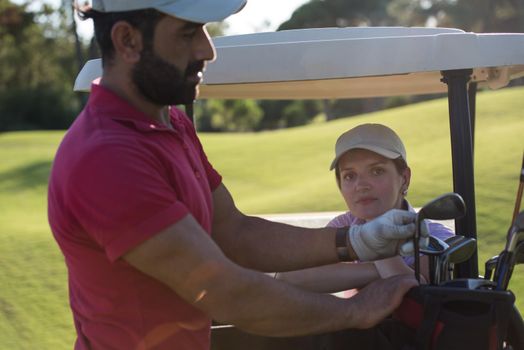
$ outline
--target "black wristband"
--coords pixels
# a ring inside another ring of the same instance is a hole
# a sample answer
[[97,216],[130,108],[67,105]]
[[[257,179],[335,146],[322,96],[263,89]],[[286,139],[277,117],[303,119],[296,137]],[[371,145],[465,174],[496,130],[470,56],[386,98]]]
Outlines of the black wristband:
[[338,259],[341,261],[351,261],[348,246],[349,232],[348,234],[349,228],[350,227],[343,227],[337,229],[335,239],[335,243]]

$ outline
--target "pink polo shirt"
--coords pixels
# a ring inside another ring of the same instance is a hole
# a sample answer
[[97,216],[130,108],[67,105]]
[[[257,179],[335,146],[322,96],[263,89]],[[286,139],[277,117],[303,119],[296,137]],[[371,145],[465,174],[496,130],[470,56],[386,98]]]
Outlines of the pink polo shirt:
[[162,126],[104,87],[94,84],[88,103],[66,134],[57,152],[49,182],[48,203],[49,222],[55,238],[64,255],[68,270],[70,301],[78,337],[74,349],[209,349],[210,320],[206,315],[184,301],[168,287],[138,271],[120,258],[123,254],[189,214],[197,220],[206,232],[211,233],[213,213],[212,192],[221,182],[221,177],[210,165],[190,121],[181,111],[171,107],[170,117],[175,131]]

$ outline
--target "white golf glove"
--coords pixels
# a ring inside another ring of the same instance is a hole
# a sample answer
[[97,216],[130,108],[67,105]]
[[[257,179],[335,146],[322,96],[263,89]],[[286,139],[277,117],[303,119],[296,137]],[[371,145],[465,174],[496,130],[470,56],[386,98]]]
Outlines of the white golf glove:
[[350,227],[349,232],[349,240],[360,261],[368,261],[386,258],[396,255],[399,251],[400,245],[413,236],[415,231],[415,224],[416,214],[408,211],[396,209],[393,209],[380,216],[362,225],[355,225]]
[[[429,243],[429,224],[428,220],[423,220],[421,226],[421,231],[420,235],[419,246],[420,248],[424,248],[428,247]],[[408,240],[408,241],[402,244],[400,248],[399,254],[405,257],[414,255],[414,249],[413,240]]]

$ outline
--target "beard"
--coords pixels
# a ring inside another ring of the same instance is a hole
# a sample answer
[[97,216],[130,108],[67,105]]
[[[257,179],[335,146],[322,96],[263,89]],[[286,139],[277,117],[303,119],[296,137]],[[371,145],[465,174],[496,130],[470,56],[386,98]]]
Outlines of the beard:
[[144,48],[141,53],[140,61],[133,67],[132,74],[132,80],[142,95],[148,100],[154,104],[162,106],[171,105],[190,104],[195,100],[197,93],[197,83],[188,81],[187,77],[195,74],[203,70],[204,65],[204,61],[199,61],[191,62],[184,71],[166,61],[157,55],[152,48]]

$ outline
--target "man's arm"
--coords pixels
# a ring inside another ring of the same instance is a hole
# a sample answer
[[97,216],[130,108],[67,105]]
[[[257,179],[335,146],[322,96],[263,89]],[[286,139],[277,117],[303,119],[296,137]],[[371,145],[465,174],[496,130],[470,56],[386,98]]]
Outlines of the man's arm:
[[[227,256],[234,261],[243,266],[263,271],[272,272],[290,271],[334,263],[339,261],[335,243],[336,228],[330,228],[308,229],[274,222],[255,217],[246,216],[237,209],[231,196],[225,186],[221,184],[213,193],[214,212],[213,227],[213,238]],[[400,244],[407,238],[412,237],[415,226],[414,221],[416,214],[401,210],[392,210],[365,224],[352,226],[344,237],[347,245],[350,260],[358,260],[369,261],[396,255]]]
[[[212,237],[228,257],[243,266],[267,272],[280,271],[288,271],[338,262],[335,244],[335,235],[336,229],[330,228],[308,229],[275,222],[256,217],[246,216],[238,210],[227,188],[222,183],[213,193],[214,212],[213,229]],[[354,253],[353,260],[357,258]]]
[[246,331],[258,334],[277,336],[290,336],[317,333],[349,328],[365,328],[373,326],[393,311],[400,303],[403,295],[408,289],[416,285],[415,279],[409,276],[395,277],[388,280],[380,280],[363,289],[358,297],[346,300],[327,295],[311,293],[273,279],[261,273],[241,267],[228,259],[192,217],[188,215],[177,223],[153,236],[123,256],[126,261],[142,272],[166,284],[187,302],[198,308],[217,321],[233,324]]

